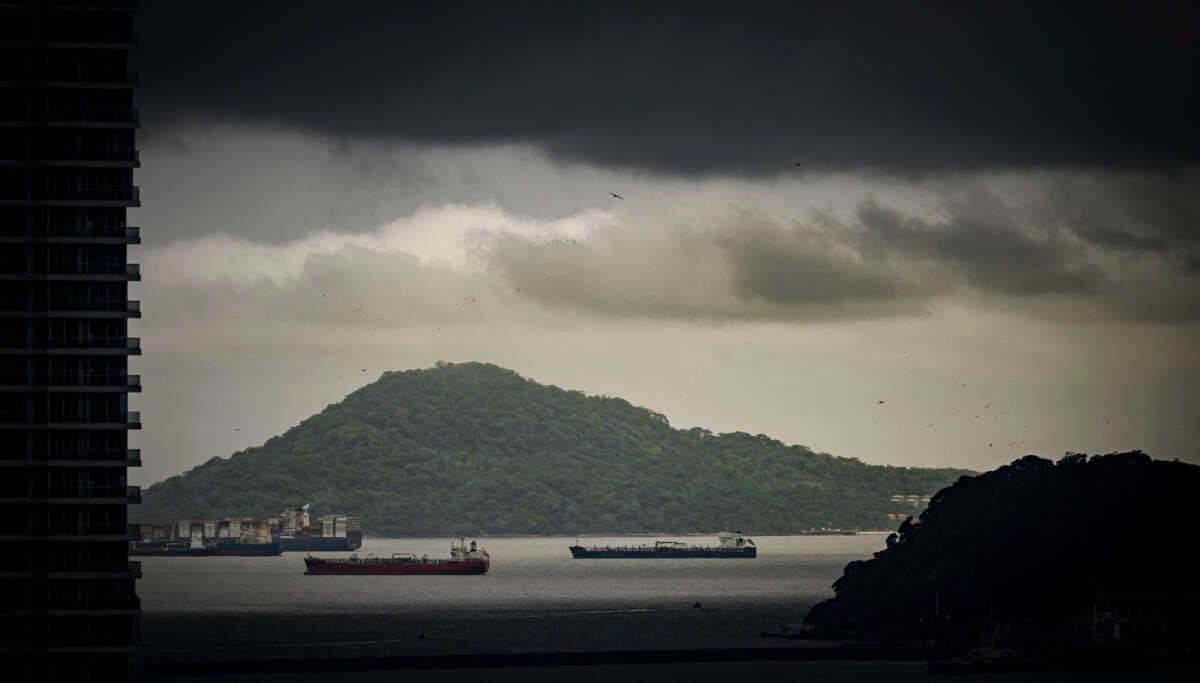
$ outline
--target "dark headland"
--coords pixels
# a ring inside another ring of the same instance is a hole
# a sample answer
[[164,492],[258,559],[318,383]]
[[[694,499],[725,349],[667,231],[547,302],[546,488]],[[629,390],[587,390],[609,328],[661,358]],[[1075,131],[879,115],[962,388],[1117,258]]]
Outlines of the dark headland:
[[[806,618],[810,636],[957,650],[988,661],[1004,659],[1010,667],[1062,664],[1103,669],[1193,659],[1200,634],[1200,577],[1194,559],[1195,506],[1200,494],[1200,466],[1155,460],[1135,451],[1094,457],[1070,453],[1056,463],[1030,455],[986,474],[964,478],[937,494],[920,517],[907,520],[872,559],[851,562],[834,585],[835,597],[814,606]],[[946,665],[967,665],[962,658]]]

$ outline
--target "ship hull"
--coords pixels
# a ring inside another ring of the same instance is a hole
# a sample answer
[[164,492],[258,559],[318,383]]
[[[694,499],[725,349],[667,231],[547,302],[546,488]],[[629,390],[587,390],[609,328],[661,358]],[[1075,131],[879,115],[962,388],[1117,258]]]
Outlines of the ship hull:
[[487,573],[490,567],[488,560],[378,560],[330,560],[319,558],[305,558],[306,575],[477,575]]
[[575,559],[658,559],[703,558],[748,559],[756,557],[756,546],[729,549],[710,547],[658,548],[646,546],[638,547],[599,547],[588,548],[580,546],[571,546],[570,551]]
[[280,537],[278,542],[283,552],[330,551],[352,551],[361,548],[361,537],[296,537],[292,538]]
[[164,543],[152,542],[145,543],[135,543],[130,547],[129,556],[175,557],[180,556],[277,556],[281,554],[280,546],[276,543],[220,543],[215,546],[196,548],[185,547],[181,548],[169,547]]

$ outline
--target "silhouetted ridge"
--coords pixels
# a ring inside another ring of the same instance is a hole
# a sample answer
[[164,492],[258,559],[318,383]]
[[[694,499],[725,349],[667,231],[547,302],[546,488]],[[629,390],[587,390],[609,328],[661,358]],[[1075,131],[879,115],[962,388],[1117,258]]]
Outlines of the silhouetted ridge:
[[491,534],[668,531],[713,531],[733,526],[766,534],[818,527],[881,528],[886,514],[895,511],[888,495],[896,492],[926,494],[940,489],[965,471],[880,467],[784,444],[767,436],[739,433],[716,435],[702,429],[674,430],[663,415],[616,398],[595,396],[539,384],[495,365],[441,363],[430,369],[390,372],[263,445],[211,461],[146,489],[139,519],[163,520],[232,515],[270,516],[287,507],[310,502],[316,511],[359,515],[368,534]]
[[[1070,453],[1056,464],[1031,455],[979,476],[965,477],[936,495],[918,519],[904,522],[874,559],[850,563],[834,585],[836,597],[815,606],[805,620],[822,632],[852,632],[909,639],[930,633],[963,635],[977,640],[985,622],[1013,627],[1070,630],[1079,625],[1073,620],[1097,609],[1114,610],[1133,601],[1143,618],[1167,604],[1194,604],[1200,588],[1191,554],[1194,508],[1200,494],[1200,467],[1177,462],[1154,461],[1139,451],[1093,457]],[[1194,613],[1171,625],[1180,633],[1197,633]],[[1171,612],[1178,621],[1184,613]]]

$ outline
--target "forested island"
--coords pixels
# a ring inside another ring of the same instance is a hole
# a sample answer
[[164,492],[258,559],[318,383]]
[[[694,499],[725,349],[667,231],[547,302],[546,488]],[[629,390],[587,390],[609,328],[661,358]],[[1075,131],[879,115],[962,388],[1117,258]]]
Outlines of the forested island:
[[1191,553],[1194,506],[1200,491],[1200,467],[1179,462],[1156,461],[1139,451],[1092,457],[1070,453],[1056,463],[1030,455],[991,472],[964,478],[937,494],[920,517],[905,522],[873,559],[851,562],[834,585],[836,597],[815,606],[805,619],[816,635],[978,647],[981,642],[1016,648],[1024,655],[1085,649],[1088,660],[1123,651],[1147,655],[1189,652],[1200,637],[1200,582]]
[[389,373],[264,444],[210,461],[145,489],[143,505],[130,508],[137,520],[168,520],[239,515],[265,517],[307,502],[318,512],[358,515],[369,535],[456,535],[704,532],[737,527],[759,534],[784,533],[824,527],[882,529],[889,525],[886,514],[905,510],[888,500],[892,494],[933,494],[969,471],[876,466],[747,433],[714,434],[701,428],[674,429],[662,415],[619,399],[542,385],[501,367],[478,363],[440,363],[434,368]]

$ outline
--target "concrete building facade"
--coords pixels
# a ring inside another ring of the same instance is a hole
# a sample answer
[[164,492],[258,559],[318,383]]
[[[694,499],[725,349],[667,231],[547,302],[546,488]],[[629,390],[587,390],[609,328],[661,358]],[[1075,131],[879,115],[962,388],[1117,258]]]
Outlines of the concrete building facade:
[[126,209],[140,204],[132,173],[139,164],[134,135],[140,121],[132,100],[137,77],[127,69],[136,1],[122,0],[45,0],[0,3],[0,652],[5,680],[106,681],[128,678],[130,651],[137,638],[139,603],[134,586],[141,566],[128,560],[127,504],[141,502],[138,488],[127,485],[127,468],[140,465],[140,451],[130,448],[128,433],[140,427],[139,413],[129,410],[129,395],[140,391],[140,377],[128,372],[129,357],[140,354],[139,340],[129,336],[129,321],[140,316],[138,301],[129,299],[129,283],[141,279],[137,265],[127,261],[128,246],[140,243],[139,230],[126,223]]

